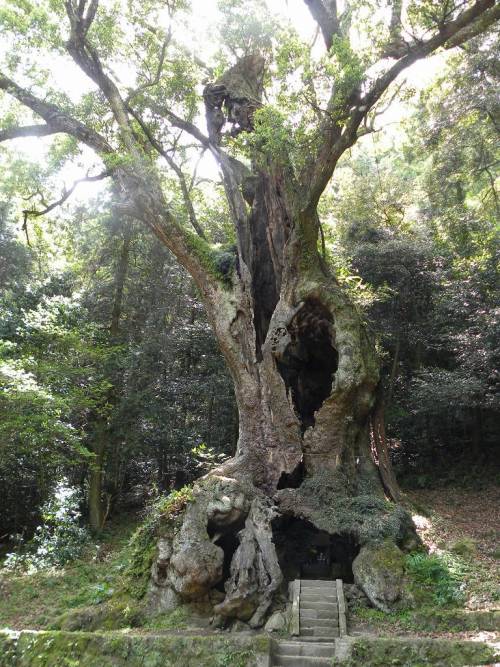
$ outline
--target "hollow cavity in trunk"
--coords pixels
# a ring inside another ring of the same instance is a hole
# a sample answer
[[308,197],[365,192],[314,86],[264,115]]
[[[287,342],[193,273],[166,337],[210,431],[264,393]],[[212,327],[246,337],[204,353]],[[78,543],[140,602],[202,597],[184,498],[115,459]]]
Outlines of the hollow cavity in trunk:
[[338,353],[334,346],[334,331],[333,318],[330,312],[319,300],[310,297],[288,325],[290,341],[281,359],[277,363],[279,371],[293,400],[294,406],[300,419],[303,432],[315,424],[315,415],[325,400],[331,393],[334,376],[338,366]]

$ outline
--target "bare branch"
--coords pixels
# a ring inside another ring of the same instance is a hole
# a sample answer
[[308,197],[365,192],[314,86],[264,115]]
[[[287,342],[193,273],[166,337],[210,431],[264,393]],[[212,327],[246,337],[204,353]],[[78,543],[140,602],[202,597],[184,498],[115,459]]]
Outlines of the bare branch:
[[24,230],[26,227],[28,217],[39,217],[47,214],[56,208],[64,204],[73,193],[79,184],[83,182],[94,182],[102,180],[111,176],[111,170],[105,170],[99,174],[92,176],[88,176],[77,179],[69,189],[64,189],[62,196],[57,200],[50,204],[45,206],[42,210],[28,209],[23,210],[24,221],[23,228]]

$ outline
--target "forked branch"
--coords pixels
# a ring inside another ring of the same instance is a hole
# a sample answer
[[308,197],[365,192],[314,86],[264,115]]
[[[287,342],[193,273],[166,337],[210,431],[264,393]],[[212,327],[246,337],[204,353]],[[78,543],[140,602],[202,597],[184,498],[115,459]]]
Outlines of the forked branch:
[[[493,0],[476,0],[473,5],[459,14],[455,19],[443,24],[435,34],[427,40],[418,42],[408,46],[405,55],[398,60],[383,74],[374,81],[364,95],[352,108],[348,108],[350,96],[346,97],[344,112],[349,120],[343,124],[336,122],[328,113],[318,128],[319,148],[311,160],[303,176],[303,180],[310,183],[309,196],[306,201],[306,209],[312,210],[316,208],[319,199],[330,179],[341,155],[354,144],[358,137],[358,130],[367,115],[400,73],[418,60],[430,55],[440,48],[451,48],[479,34],[500,18],[500,5]],[[328,104],[328,109],[336,106],[335,90]]]
[[58,207],[64,204],[74,192],[78,185],[84,182],[96,182],[104,179],[110,177],[112,172],[109,170],[105,170],[99,174],[92,176],[88,176],[75,180],[72,186],[68,189],[64,188],[62,196],[57,200],[48,205],[44,204],[44,208],[40,210],[35,209],[35,208],[23,210],[24,223],[23,228],[26,223],[28,217],[39,217],[47,214]]

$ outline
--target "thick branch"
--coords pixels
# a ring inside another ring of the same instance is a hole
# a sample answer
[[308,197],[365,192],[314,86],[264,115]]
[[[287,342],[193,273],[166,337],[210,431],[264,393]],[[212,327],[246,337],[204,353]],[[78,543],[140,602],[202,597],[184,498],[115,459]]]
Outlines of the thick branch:
[[304,0],[305,4],[307,5],[312,16],[318,25],[322,33],[328,51],[333,43],[333,37],[340,33],[340,28],[337,11],[337,4],[336,0]]
[[36,137],[41,137],[51,135],[56,133],[59,131],[52,128],[45,124],[45,125],[37,124],[39,125],[19,126],[13,127],[0,131],[0,142],[17,138]]
[[[73,118],[53,104],[45,102],[20,86],[8,77],[0,73],[0,89],[4,90],[25,106],[29,108],[37,115],[44,119],[47,125],[52,131],[46,133],[48,134],[60,132],[68,134],[76,138],[93,149],[100,154],[109,154],[113,152],[112,148],[102,136],[79,121]],[[33,136],[43,136],[41,135],[30,135]]]
[[99,0],[92,0],[86,16],[84,12],[87,0],[81,0],[77,9],[74,5],[73,0],[65,0],[65,5],[71,28],[71,33],[67,45],[68,51],[77,65],[96,83],[110,104],[114,116],[121,130],[122,137],[128,150],[134,152],[135,147],[126,110],[125,103],[115,83],[105,72],[96,49],[90,43],[87,38],[87,34],[96,15]]

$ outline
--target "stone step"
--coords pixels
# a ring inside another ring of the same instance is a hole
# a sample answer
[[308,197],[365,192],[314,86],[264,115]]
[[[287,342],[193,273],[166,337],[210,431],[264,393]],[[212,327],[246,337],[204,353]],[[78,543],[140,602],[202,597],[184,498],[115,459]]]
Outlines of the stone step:
[[332,641],[336,641],[340,634],[333,636],[326,636],[321,634],[321,635],[300,636],[300,642],[327,643],[332,643]]
[[300,598],[306,598],[309,600],[332,600],[336,601],[337,597],[333,591],[330,591],[312,592],[310,590],[300,591]]
[[327,637],[334,638],[339,636],[339,629],[335,627],[323,627],[319,628],[311,627],[306,627],[300,626],[300,637]]
[[293,656],[324,657],[333,657],[335,650],[335,643],[328,643],[330,644],[323,643],[303,642],[297,641],[295,642],[279,642],[275,649],[275,655],[284,656],[282,655]]
[[273,667],[331,667],[332,663],[332,657],[293,656],[277,656],[273,661]]
[[320,596],[314,597],[310,596],[306,596],[300,595],[300,603],[302,604],[315,606],[316,605],[329,605],[337,607],[338,601],[336,598]]
[[312,619],[338,620],[338,610],[333,610],[329,611],[313,609],[300,609],[300,620]]
[[305,580],[300,580],[301,590],[313,588],[326,589],[324,590],[331,589],[336,589],[336,582],[329,580]]
[[338,605],[336,604],[325,602],[315,602],[305,601],[299,600],[300,610],[310,610],[323,611],[338,612]]
[[310,627],[315,628],[338,627],[338,621],[331,619],[301,619],[300,628],[305,628]]

